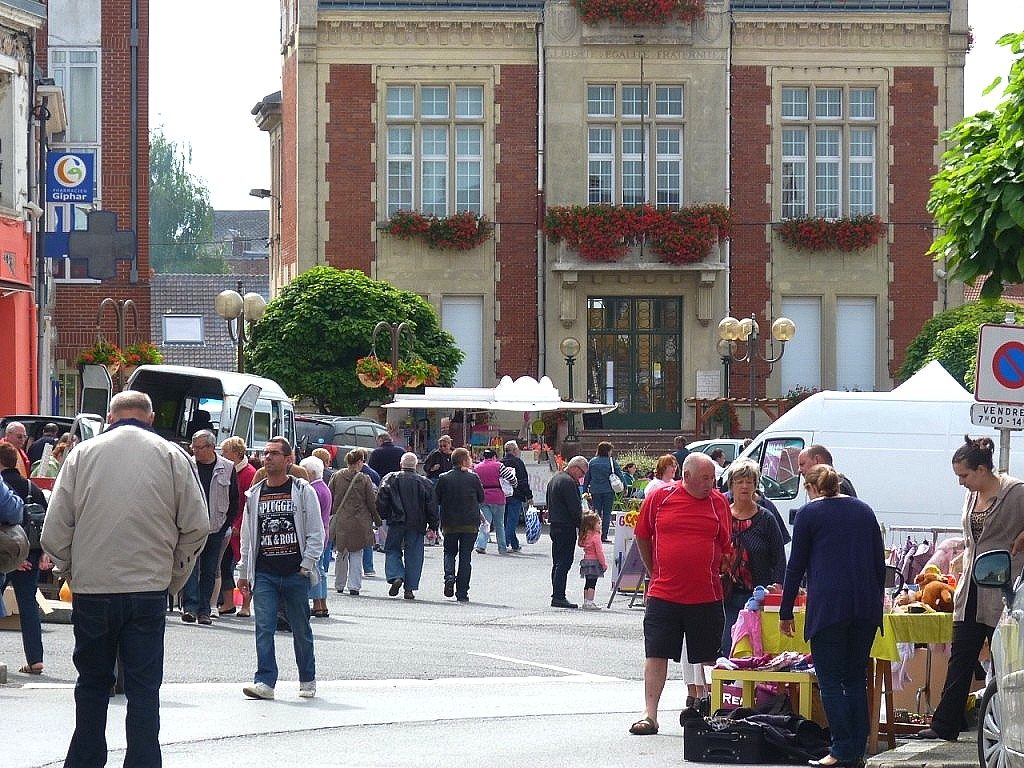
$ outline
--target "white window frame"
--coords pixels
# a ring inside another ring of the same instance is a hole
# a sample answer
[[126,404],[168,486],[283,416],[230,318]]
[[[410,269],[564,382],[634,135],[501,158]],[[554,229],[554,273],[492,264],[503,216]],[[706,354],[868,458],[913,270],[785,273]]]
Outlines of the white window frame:
[[[680,209],[684,200],[685,169],[686,85],[680,82],[618,82],[596,81],[585,85],[587,132],[586,196],[588,204],[611,204],[634,205],[653,202],[657,207]],[[659,152],[659,131],[668,129],[678,131],[678,152]],[[594,151],[593,134],[594,130],[611,131],[610,152]],[[627,189],[626,178],[635,178],[635,172],[627,173],[627,164],[641,163],[643,188],[637,196],[635,185]],[[673,190],[662,184],[669,175],[658,172],[663,164],[672,164],[679,185]],[[627,131],[634,135],[640,130],[640,148],[638,153],[635,139],[627,144]],[[666,196],[674,196],[678,202],[670,203],[659,202]],[[611,164],[610,184],[605,183],[609,175],[603,170]],[[655,109],[651,114],[652,96]]]
[[[829,219],[877,213],[878,189],[879,100],[880,87],[863,85],[813,84],[787,85],[781,87],[779,104],[780,136],[780,214],[783,219],[811,215]],[[801,129],[805,138],[805,155],[792,152],[793,142],[786,137]],[[830,154],[820,153],[822,135],[834,136],[838,130],[838,153],[830,142]],[[867,150],[869,154],[855,153],[855,149]],[[822,188],[824,181],[829,181],[830,189]],[[866,178],[868,189],[862,188]]]
[[[49,73],[63,90],[68,118],[68,128],[63,135],[52,142],[54,146],[64,147],[73,144],[77,146],[95,148],[97,154],[102,143],[103,134],[101,105],[102,101],[102,52],[99,47],[83,46],[52,46],[48,47]],[[76,137],[74,121],[77,110],[78,100],[81,96],[74,85],[73,69],[91,69],[95,71],[95,93],[93,94],[96,125],[94,138],[83,140]],[[71,58],[78,54],[88,54],[96,57],[94,62],[72,62]]]
[[[162,318],[162,338],[165,345],[195,345],[205,343],[205,321],[202,314],[165,314]],[[183,328],[187,325],[191,326],[199,332],[187,336],[183,334],[173,335],[169,332],[176,324],[180,324]]]
[[[387,158],[384,176],[384,213],[389,218],[399,210],[415,209],[426,215],[446,216],[467,210],[479,215],[486,213],[486,204],[487,108],[489,90],[484,82],[453,81],[383,82],[384,126],[383,139]],[[390,130],[394,128],[409,128],[412,132],[412,156],[390,152]],[[459,128],[474,128],[479,130],[479,153],[459,151]],[[411,162],[412,171],[411,190],[400,189],[401,195],[394,195],[393,179],[406,178],[401,174],[391,174],[396,164]],[[440,152],[436,142],[426,151],[426,132],[439,129],[446,131],[444,152]],[[446,88],[447,99],[445,111],[429,110],[429,114],[424,114],[424,105],[440,105],[440,100],[432,98]],[[425,184],[428,172],[441,183],[440,187]],[[435,190],[440,193],[437,199],[425,204],[425,196]],[[411,94],[411,109],[392,110],[394,104],[407,105]],[[404,97],[393,100],[392,95]],[[443,173],[436,173],[443,166]]]

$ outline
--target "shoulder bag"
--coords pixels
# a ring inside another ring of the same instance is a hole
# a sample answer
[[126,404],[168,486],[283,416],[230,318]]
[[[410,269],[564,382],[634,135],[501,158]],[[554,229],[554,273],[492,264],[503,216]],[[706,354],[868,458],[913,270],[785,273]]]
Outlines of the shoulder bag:
[[41,550],[41,534],[46,513],[46,509],[42,504],[31,502],[25,504],[23,514],[24,528],[28,538],[30,550]]

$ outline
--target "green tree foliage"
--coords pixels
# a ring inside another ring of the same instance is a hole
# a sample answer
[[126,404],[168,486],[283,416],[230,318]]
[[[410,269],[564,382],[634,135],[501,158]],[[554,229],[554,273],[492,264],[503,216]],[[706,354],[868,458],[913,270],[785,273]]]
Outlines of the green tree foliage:
[[[977,278],[985,277],[981,293],[982,298],[997,298],[1002,295],[1003,285],[1024,282],[1024,59],[1016,58],[1012,63],[1003,100],[994,111],[983,111],[965,118],[943,136],[951,145],[944,154],[940,171],[934,178],[927,207],[944,233],[935,240],[929,251],[938,259],[945,258],[950,278],[973,284]],[[1011,33],[1000,38],[999,43],[1010,48],[1018,57],[1024,49],[1024,33]],[[998,79],[986,91],[998,86]]]
[[[373,280],[357,269],[341,271],[330,267],[316,267],[298,276],[269,304],[264,318],[254,327],[246,352],[248,369],[276,380],[293,398],[310,398],[321,412],[339,414],[358,414],[374,400],[380,400],[386,390],[369,390],[355,376],[355,360],[370,353],[373,328],[379,322],[408,322],[414,325],[414,334],[403,333],[399,349],[401,358],[416,355],[440,368],[439,385],[451,386],[463,355],[450,334],[441,329],[436,311],[417,294],[399,290],[386,282]],[[382,332],[378,337],[377,355],[383,359],[390,359],[390,335]]]
[[897,374],[903,382],[932,360],[938,360],[949,373],[968,389],[973,391],[978,336],[980,325],[988,323],[1002,323],[1008,311],[1024,319],[1024,309],[1020,305],[1005,301],[982,300],[965,304],[938,314],[924,323],[921,330],[908,347],[903,364]]
[[160,273],[225,274],[228,270],[221,247],[212,243],[213,212],[205,183],[190,173],[191,149],[188,145],[180,146],[166,137],[160,128],[151,133],[150,148],[150,257],[153,269]]

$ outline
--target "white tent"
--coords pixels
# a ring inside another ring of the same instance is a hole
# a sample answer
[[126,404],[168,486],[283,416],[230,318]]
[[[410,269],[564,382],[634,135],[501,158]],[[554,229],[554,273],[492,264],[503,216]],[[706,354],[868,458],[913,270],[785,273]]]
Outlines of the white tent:
[[426,387],[424,394],[396,394],[394,401],[383,406],[387,408],[455,409],[473,411],[483,411],[542,412],[558,410],[607,413],[617,409],[617,404],[576,402],[562,401],[558,390],[546,375],[539,381],[529,376],[522,376],[513,381],[511,377],[505,375],[495,388],[456,388]]

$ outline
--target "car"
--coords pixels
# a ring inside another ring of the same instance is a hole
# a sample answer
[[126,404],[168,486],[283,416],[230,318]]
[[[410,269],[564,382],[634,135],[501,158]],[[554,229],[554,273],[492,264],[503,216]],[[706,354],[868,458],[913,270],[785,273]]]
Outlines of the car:
[[1021,626],[1024,621],[1024,570],[1013,580],[1010,551],[997,550],[978,555],[973,568],[973,578],[980,587],[999,588],[1003,591],[1007,607],[1004,617],[996,628],[991,644],[993,668],[992,680],[986,688],[979,710],[978,737],[979,765],[983,768],[1024,768],[1024,633]]
[[344,459],[350,449],[358,447],[370,451],[377,447],[379,436],[388,432],[385,426],[371,420],[360,417],[337,416],[324,414],[296,414],[294,418],[295,424],[297,448],[303,457],[309,455],[316,447],[323,447],[332,452],[334,468],[341,468],[345,466]]
[[692,452],[696,451],[710,455],[715,449],[720,448],[724,451],[725,457],[727,463],[732,462],[741,451],[745,440],[740,439],[722,438],[716,439],[702,440],[689,443],[686,448]]
[[8,424],[12,422],[21,422],[25,427],[29,437],[26,449],[30,446],[32,442],[41,437],[45,424],[50,423],[56,424],[58,428],[58,437],[68,431],[80,441],[96,436],[102,429],[104,421],[101,416],[94,414],[80,414],[75,417],[31,414],[33,415],[10,415],[0,418],[0,435],[2,435]]

